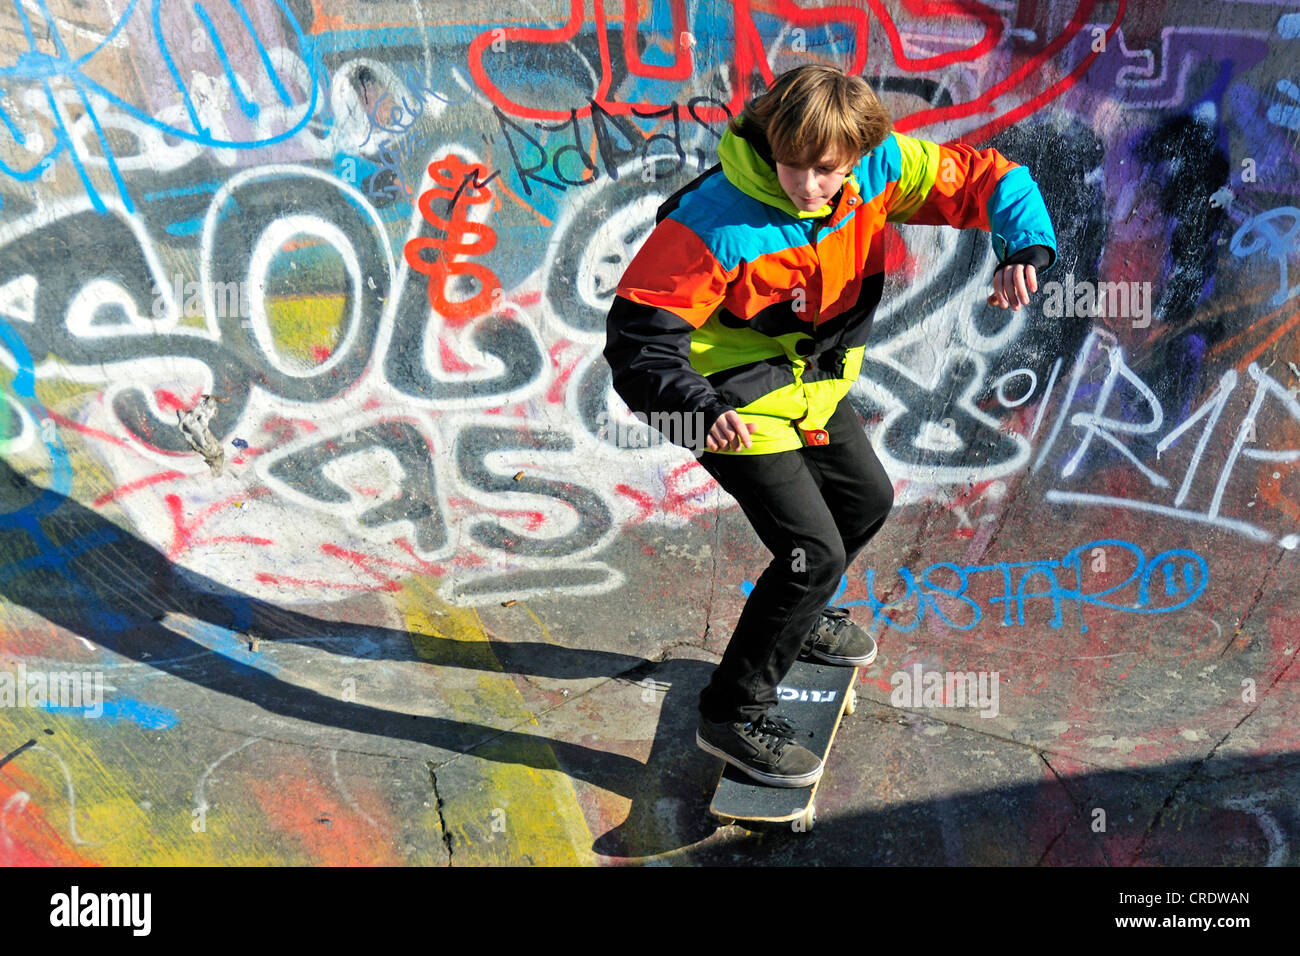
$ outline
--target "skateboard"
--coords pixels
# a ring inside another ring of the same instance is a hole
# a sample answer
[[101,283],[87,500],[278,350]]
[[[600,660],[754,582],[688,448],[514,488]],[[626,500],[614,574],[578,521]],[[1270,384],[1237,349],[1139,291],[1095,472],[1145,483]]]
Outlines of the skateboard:
[[[843,715],[856,710],[856,693],[854,689],[858,668],[797,660],[778,689],[779,704],[770,713],[789,718],[799,730],[794,742],[812,751],[825,761]],[[759,782],[725,762],[709,810],[723,826],[735,823],[791,823],[794,830],[801,832],[812,829],[816,819],[815,796],[820,779],[811,785],[795,788],[776,787]]]

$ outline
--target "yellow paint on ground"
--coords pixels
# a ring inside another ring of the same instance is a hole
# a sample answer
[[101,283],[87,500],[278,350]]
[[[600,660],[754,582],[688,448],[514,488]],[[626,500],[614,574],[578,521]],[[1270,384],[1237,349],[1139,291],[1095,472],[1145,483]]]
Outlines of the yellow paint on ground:
[[[531,864],[540,865],[594,865],[597,859],[591,850],[592,838],[571,782],[561,768],[544,736],[533,740],[518,731],[490,742],[434,771],[436,777],[443,782],[443,819],[452,837],[453,865]],[[489,638],[476,611],[442,604],[428,588],[409,584],[396,599],[419,657],[455,667],[457,662],[479,669],[472,701],[452,699],[457,713],[500,727],[503,718],[513,726],[526,719],[536,723],[511,675],[504,674],[491,650]],[[443,614],[433,617],[425,610],[432,605]],[[529,611],[545,635],[544,625]],[[475,784],[467,786],[466,775],[472,776]]]
[[[123,723],[110,727],[78,715],[63,715],[27,708],[7,709],[0,719],[0,728],[6,740],[36,740],[36,745],[17,755],[5,771],[13,772],[31,799],[23,812],[39,813],[78,857],[99,865],[201,866],[284,865],[286,861],[275,834],[255,810],[255,806],[236,807],[226,800],[220,810],[208,808],[199,831],[190,794],[172,793],[168,769],[193,761],[179,738],[159,740],[158,733]],[[195,769],[195,779],[202,773],[201,765]]]
[[337,348],[345,322],[350,297],[346,294],[312,294],[297,296],[276,296],[267,298],[267,316],[276,352],[283,357],[298,360],[310,368],[320,364]]

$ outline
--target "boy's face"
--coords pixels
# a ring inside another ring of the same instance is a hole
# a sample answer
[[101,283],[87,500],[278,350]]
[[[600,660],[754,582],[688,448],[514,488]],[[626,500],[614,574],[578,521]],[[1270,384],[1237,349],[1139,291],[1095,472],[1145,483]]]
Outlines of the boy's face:
[[851,170],[853,163],[842,161],[841,156],[829,151],[811,168],[800,168],[776,162],[776,171],[780,185],[798,209],[809,212],[819,209],[838,193],[845,178]]

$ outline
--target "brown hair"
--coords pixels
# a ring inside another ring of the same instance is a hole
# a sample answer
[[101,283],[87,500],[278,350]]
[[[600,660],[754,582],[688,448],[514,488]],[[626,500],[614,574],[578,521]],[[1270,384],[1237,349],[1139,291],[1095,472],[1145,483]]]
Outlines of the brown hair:
[[791,70],[777,77],[772,87],[749,103],[741,114],[730,122],[731,131],[754,143],[756,133],[765,139],[772,159],[785,165],[810,169],[829,153],[837,155],[843,163],[855,162],[883,142],[892,130],[892,118],[865,80],[828,66],[808,65]]

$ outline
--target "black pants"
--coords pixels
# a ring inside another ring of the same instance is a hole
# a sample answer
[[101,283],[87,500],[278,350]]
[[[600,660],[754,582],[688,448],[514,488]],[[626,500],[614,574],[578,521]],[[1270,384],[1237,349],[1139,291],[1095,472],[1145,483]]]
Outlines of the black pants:
[[717,670],[700,696],[700,711],[708,720],[754,720],[778,703],[776,689],[791,667],[820,612],[834,594],[845,571],[883,524],[893,503],[893,488],[848,400],[842,400],[826,426],[831,443],[764,455],[730,455],[704,452],[698,461],[738,503],[773,558],[754,586]]

